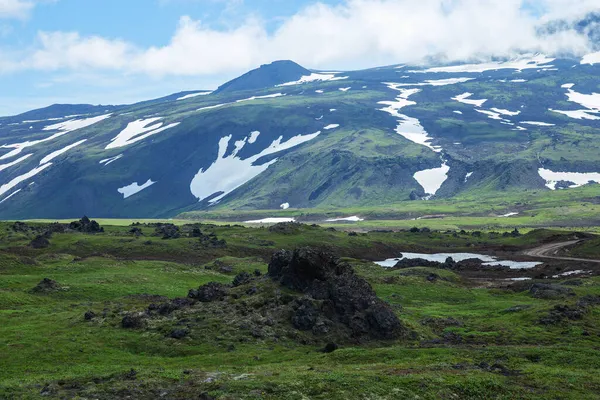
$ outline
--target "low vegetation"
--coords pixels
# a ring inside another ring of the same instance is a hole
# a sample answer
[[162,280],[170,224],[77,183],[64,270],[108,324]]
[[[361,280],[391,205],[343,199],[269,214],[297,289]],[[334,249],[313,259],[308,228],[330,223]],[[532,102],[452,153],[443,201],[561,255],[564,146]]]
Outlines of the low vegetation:
[[[575,235],[571,231],[539,230],[515,232],[513,228],[494,232],[426,229],[351,233],[328,227],[293,224],[254,228],[239,225],[175,224],[158,221],[107,225],[106,221],[83,219],[76,223],[0,222],[0,398],[271,399],[385,399],[408,398],[435,399],[595,399],[600,389],[600,294],[599,263],[549,260],[532,270],[510,270],[500,267],[450,268],[434,265],[384,269],[372,262],[399,256],[401,252],[472,252],[528,261],[521,251],[544,244],[571,240]],[[563,251],[583,258],[600,259],[597,237],[581,234],[582,243]],[[44,238],[43,247],[32,243]],[[531,280],[508,280],[527,276]]]

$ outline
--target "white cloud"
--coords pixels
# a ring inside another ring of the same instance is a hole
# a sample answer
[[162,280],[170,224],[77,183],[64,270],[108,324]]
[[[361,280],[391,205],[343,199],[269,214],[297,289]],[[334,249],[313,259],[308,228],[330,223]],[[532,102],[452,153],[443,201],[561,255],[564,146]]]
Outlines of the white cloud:
[[16,18],[18,19],[26,17],[34,6],[34,2],[27,0],[0,0],[0,18]]
[[[18,60],[20,68],[40,70],[106,70],[155,76],[203,76],[240,71],[277,59],[291,59],[312,68],[356,68],[401,62],[416,63],[435,57],[443,61],[484,60],[494,57],[509,57],[525,51],[552,54],[572,53],[581,55],[592,50],[587,37],[572,30],[565,30],[552,34],[539,35],[539,28],[551,20],[573,21],[598,8],[598,0],[539,0],[533,1],[542,15],[534,15],[524,6],[525,0],[348,0],[338,5],[313,4],[284,20],[276,30],[268,31],[265,22],[252,17],[234,28],[219,31],[189,17],[182,17],[176,31],[168,44],[160,47],[141,48],[123,40],[61,32],[40,32],[36,51]],[[0,4],[13,2],[22,0],[0,0]]]

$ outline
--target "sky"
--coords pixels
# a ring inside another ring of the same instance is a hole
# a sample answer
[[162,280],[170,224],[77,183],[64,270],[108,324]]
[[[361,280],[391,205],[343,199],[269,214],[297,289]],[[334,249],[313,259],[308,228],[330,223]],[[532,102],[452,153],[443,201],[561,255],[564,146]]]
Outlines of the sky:
[[526,52],[540,52],[550,55],[582,55],[598,50],[585,29],[576,29],[576,22],[595,12],[600,13],[600,0],[320,0],[67,0],[0,0],[0,115],[10,115],[57,103],[126,104],[189,90],[213,89],[226,81],[262,64],[281,59],[291,59],[308,68],[348,70],[395,64],[445,63],[515,57]]

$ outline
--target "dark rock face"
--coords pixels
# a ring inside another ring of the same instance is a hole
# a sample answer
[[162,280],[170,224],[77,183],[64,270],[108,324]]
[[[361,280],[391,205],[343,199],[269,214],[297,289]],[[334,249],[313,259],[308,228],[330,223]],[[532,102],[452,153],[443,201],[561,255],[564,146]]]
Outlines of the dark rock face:
[[241,272],[241,273],[237,275],[234,279],[232,283],[234,287],[236,287],[250,282],[252,278],[250,274],[246,272]]
[[572,307],[567,305],[556,305],[548,314],[540,319],[540,323],[546,325],[551,325],[558,324],[562,322],[567,319],[570,320],[579,320],[583,319],[585,315],[588,311],[585,307],[576,306]]
[[575,294],[571,288],[553,284],[536,283],[531,286],[532,287],[528,290],[533,297],[543,299],[551,299],[562,298],[568,296],[574,296]]
[[335,343],[331,342],[327,344],[323,350],[324,353],[331,353],[337,350],[340,347]]
[[99,225],[97,221],[91,220],[86,216],[78,221],[74,221],[69,224],[69,229],[85,233],[97,233],[104,232],[104,229]]
[[33,292],[38,293],[48,293],[63,290],[62,286],[57,282],[53,280],[48,278],[45,278],[32,289]]
[[155,232],[153,236],[158,236],[163,237],[161,238],[165,240],[172,239],[176,239],[181,237],[181,235],[179,227],[173,224],[160,224],[155,228]]
[[170,337],[174,339],[178,339],[179,340],[185,338],[189,333],[190,332],[186,329],[175,329],[170,333]]
[[278,223],[269,227],[268,230],[273,233],[283,234],[287,234],[288,235],[298,233],[302,224],[295,222],[281,222],[283,223]]
[[141,314],[137,313],[138,314],[129,314],[125,315],[121,322],[121,326],[126,329],[138,329],[143,327],[144,325],[144,320]]
[[214,301],[223,300],[228,293],[228,288],[224,284],[213,282],[208,283],[208,284],[201,286],[197,289],[193,289],[189,291],[188,296],[189,298],[201,301],[202,302],[210,302]]
[[45,235],[38,235],[30,242],[30,246],[35,249],[41,249],[46,248],[50,246],[50,242],[48,239],[48,235],[43,234]]
[[93,320],[96,316],[96,314],[92,311],[87,311],[84,315],[84,319],[87,321]]
[[308,296],[299,301],[292,319],[294,326],[302,330],[312,329],[320,318],[325,318],[343,323],[351,329],[355,337],[365,336],[388,339],[398,337],[404,329],[401,323],[389,306],[377,297],[368,282],[357,276],[349,265],[341,262],[332,254],[309,248],[300,248],[292,252],[283,250],[274,254],[269,265],[269,276],[290,289],[303,292]]

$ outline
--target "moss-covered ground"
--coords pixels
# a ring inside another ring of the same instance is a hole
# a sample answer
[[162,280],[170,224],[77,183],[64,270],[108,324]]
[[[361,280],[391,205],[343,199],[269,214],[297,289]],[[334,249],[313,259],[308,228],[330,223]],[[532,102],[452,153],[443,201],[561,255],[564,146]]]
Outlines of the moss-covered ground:
[[[503,289],[501,285],[480,285],[452,271],[417,268],[405,270],[386,270],[370,262],[408,250],[432,251],[490,251],[503,248],[516,252],[548,240],[569,236],[564,232],[541,230],[517,237],[499,235],[444,232],[373,232],[356,236],[319,227],[303,226],[295,230],[277,233],[265,228],[247,228],[240,226],[199,226],[204,233],[214,232],[227,246],[207,246],[192,236],[166,240],[152,236],[153,227],[141,226],[143,236],[129,234],[130,226],[104,225],[105,232],[92,235],[74,232],[52,234],[48,248],[34,249],[28,245],[35,235],[34,231],[15,232],[9,222],[0,225],[0,399],[61,398],[111,399],[120,398],[320,399],[596,399],[600,390],[600,307],[590,307],[583,318],[545,326],[538,320],[557,304],[573,305],[585,295],[600,295],[600,279],[594,275],[580,279],[581,286],[570,286],[577,295],[562,299],[534,299],[527,291]],[[239,271],[265,271],[273,250],[307,245],[324,247],[346,258],[359,274],[369,281],[380,298],[390,303],[403,323],[415,333],[410,339],[342,345],[337,351],[327,354],[320,351],[322,345],[296,343],[292,341],[249,338],[246,332],[218,332],[219,321],[208,320],[204,329],[178,341],[151,330],[125,330],[117,322],[126,311],[145,309],[155,296],[186,297],[188,289],[213,281],[229,283]],[[58,281],[64,289],[43,294],[31,291],[44,277]],[[579,255],[600,258],[596,238],[576,248]],[[229,272],[204,268],[217,260],[233,268]],[[85,322],[84,313],[90,309],[104,317]],[[433,281],[426,279],[432,272],[439,276]]]

